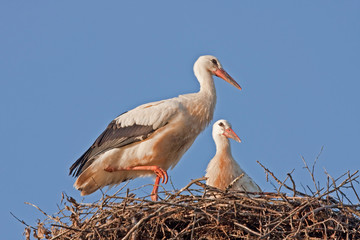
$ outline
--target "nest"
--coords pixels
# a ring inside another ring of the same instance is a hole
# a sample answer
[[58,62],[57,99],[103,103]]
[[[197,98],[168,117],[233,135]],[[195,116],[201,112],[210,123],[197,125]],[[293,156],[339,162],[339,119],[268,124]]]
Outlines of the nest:
[[[128,189],[110,196],[104,195],[102,199],[94,203],[79,203],[73,198],[65,195],[58,213],[49,216],[37,206],[33,205],[47,217],[43,220],[38,222],[37,226],[31,226],[18,219],[26,225],[25,232],[26,239],[30,239],[30,234],[39,239],[146,239],[360,239],[360,204],[353,204],[343,191],[350,189],[360,203],[359,197],[355,190],[353,183],[357,183],[358,172],[348,173],[335,180],[329,176],[326,188],[320,189],[315,183],[315,190],[309,194],[297,190],[290,172],[284,181],[280,181],[273,173],[259,163],[264,169],[267,175],[274,178],[278,184],[274,193],[248,193],[231,190],[231,185],[224,191],[205,185],[204,178],[193,180],[186,186],[178,191],[169,192],[163,191],[160,196],[165,196],[162,200],[155,202],[149,200],[148,196],[138,197]],[[285,183],[291,182],[290,186]]]

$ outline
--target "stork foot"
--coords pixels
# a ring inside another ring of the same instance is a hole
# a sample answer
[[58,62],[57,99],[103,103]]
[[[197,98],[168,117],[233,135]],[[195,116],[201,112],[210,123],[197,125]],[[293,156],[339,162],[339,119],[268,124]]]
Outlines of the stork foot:
[[151,194],[151,198],[153,201],[157,201],[158,199],[158,189],[159,187],[160,179],[162,179],[162,183],[165,183],[165,185],[168,181],[168,175],[166,171],[161,168],[157,166],[135,166],[137,167],[133,167],[126,169],[129,170],[150,170],[154,172],[157,176],[155,180],[154,186],[152,191]]
[[121,169],[119,170],[149,170],[154,172],[157,176],[158,177],[162,179],[162,183],[165,183],[165,185],[168,181],[168,175],[166,171],[161,168],[157,166],[134,166],[136,167],[132,167]]
[[117,169],[113,167],[109,166],[103,169],[108,172],[112,172],[117,171]]

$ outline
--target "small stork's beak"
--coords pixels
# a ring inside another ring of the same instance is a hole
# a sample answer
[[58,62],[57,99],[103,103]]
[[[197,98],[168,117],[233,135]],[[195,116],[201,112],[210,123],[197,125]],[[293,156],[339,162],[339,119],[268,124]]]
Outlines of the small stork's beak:
[[221,68],[216,69],[218,70],[213,71],[213,75],[214,74],[218,77],[222,78],[223,79],[237,88],[241,90],[242,89],[240,85],[223,69]]
[[224,132],[223,135],[227,137],[227,138],[231,138],[238,142],[241,142],[241,140],[237,135],[231,128],[227,128]]

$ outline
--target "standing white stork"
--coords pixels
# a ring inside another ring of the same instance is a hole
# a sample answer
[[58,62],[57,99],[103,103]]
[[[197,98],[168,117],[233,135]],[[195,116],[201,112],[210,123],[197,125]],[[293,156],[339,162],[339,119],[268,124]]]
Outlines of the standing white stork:
[[240,139],[232,129],[231,125],[228,121],[224,120],[219,120],[214,123],[212,135],[215,142],[216,148],[216,154],[210,162],[207,167],[206,174],[207,180],[206,184],[220,189],[225,190],[236,178],[242,174],[244,174],[242,178],[241,178],[233,185],[232,189],[237,190],[249,192],[261,192],[260,187],[245,173],[234,159],[231,153],[230,143],[229,138],[231,138],[238,142],[242,142]]
[[200,91],[196,93],[181,95],[175,98],[144,104],[122,114],[113,120],[87,151],[70,167],[70,175],[78,177],[73,186],[81,191],[81,195],[89,195],[98,189],[108,185],[115,185],[129,179],[156,174],[155,184],[151,196],[152,200],[157,200],[158,182],[167,183],[168,177],[166,172],[170,167],[174,167],[182,156],[190,147],[198,135],[209,123],[212,119],[216,102],[216,91],[212,75],[216,75],[241,90],[239,84],[224,70],[216,57],[207,55],[199,57],[194,66],[194,72],[200,84]]

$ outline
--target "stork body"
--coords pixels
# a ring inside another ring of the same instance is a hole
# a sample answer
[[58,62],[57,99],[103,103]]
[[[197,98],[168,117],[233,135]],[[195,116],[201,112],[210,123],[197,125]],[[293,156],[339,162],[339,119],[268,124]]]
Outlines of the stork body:
[[95,142],[70,168],[70,174],[78,177],[74,185],[84,195],[90,194],[104,186],[118,184],[126,180],[142,176],[156,175],[155,185],[152,194],[152,199],[157,201],[157,191],[160,180],[167,183],[167,170],[175,166],[182,156],[190,147],[198,135],[209,123],[212,119],[216,102],[216,93],[212,75],[219,76],[241,90],[239,85],[224,71],[216,58],[212,56],[202,56],[194,63],[194,72],[200,84],[200,91],[196,93],[181,95],[175,98],[144,104],[122,114],[113,120]]
[[214,123],[212,135],[216,145],[216,153],[212,160],[208,164],[205,177],[207,177],[207,184],[214,187],[224,190],[238,177],[242,174],[245,174],[238,181],[234,183],[232,189],[241,191],[252,192],[261,192],[260,188],[246,173],[239,165],[234,159],[231,152],[229,137],[236,141],[241,142],[240,138],[236,134],[231,128],[231,126],[229,122],[225,120],[219,120]]

